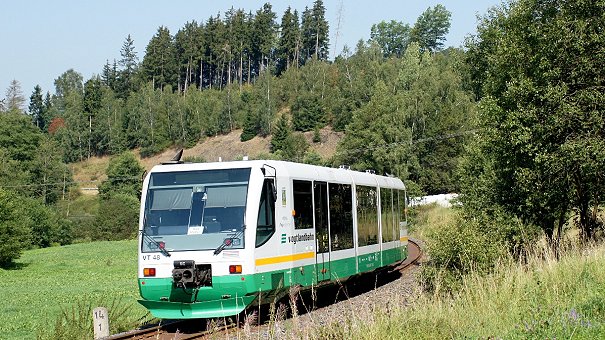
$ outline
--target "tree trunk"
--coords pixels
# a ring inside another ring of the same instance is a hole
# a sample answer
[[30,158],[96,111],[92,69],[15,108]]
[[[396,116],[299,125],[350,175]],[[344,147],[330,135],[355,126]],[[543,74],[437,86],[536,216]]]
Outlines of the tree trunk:
[[204,62],[201,58],[200,60],[200,91],[202,90],[204,75]]

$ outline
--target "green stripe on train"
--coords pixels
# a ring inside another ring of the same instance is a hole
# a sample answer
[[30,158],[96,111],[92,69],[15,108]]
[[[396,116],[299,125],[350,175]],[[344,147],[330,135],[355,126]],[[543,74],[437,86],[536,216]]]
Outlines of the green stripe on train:
[[[272,295],[283,289],[296,285],[307,287],[317,284],[322,281],[336,281],[363,272],[367,272],[399,261],[407,256],[407,248],[395,248],[387,250],[329,262],[324,264],[315,264],[249,275],[230,275],[213,277],[213,287],[200,287],[197,292],[192,289],[173,288],[172,278],[149,278],[139,279],[139,287],[142,298],[139,302],[151,311],[155,317],[167,319],[198,318],[219,317],[237,314],[243,310],[257,299],[259,295],[264,299],[270,299]],[[322,274],[322,268],[327,270]]]

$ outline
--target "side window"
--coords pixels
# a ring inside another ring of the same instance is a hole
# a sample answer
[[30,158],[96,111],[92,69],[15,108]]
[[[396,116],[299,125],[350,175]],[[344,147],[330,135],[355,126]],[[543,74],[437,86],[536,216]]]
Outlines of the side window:
[[[406,194],[404,190],[399,190],[398,203],[398,222],[404,222],[405,225],[407,225],[407,215],[406,198]],[[397,230],[399,227],[399,223],[397,223],[396,228]]]
[[329,210],[330,232],[332,251],[353,248],[353,230],[352,207],[352,192],[351,185],[329,183]]
[[259,203],[259,208],[257,224],[256,239],[256,247],[258,247],[265,243],[275,233],[275,203],[273,200],[273,179],[265,179]]
[[357,210],[358,242],[358,246],[374,245],[378,243],[378,235],[379,231],[378,226],[378,215],[377,192],[376,188],[361,186],[356,186]]
[[312,187],[312,182],[306,181],[294,180],[293,183],[294,205],[294,217],[295,229],[304,229],[313,228],[313,210]]
[[394,240],[393,223],[393,209],[392,190],[387,188],[381,188],[380,191],[381,203],[380,201],[381,207],[382,235],[382,242],[389,242]]

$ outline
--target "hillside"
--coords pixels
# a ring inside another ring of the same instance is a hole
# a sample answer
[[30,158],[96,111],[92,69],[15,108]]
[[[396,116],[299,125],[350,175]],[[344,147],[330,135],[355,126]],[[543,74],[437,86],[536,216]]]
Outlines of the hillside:
[[[184,150],[182,158],[192,157],[201,158],[207,161],[218,161],[219,157],[224,161],[228,161],[240,159],[244,156],[254,158],[270,152],[270,137],[263,138],[258,136],[249,141],[241,142],[240,138],[241,130],[235,130],[228,134],[208,138],[191,148]],[[74,181],[78,183],[83,193],[96,194],[96,190],[89,190],[97,187],[101,181],[106,179],[105,173],[110,157],[104,156],[102,157],[93,157],[82,162],[75,163],[71,165],[74,177]],[[342,137],[343,133],[333,131],[329,126],[320,130],[321,143],[312,143],[313,132],[308,132],[304,134],[312,150],[316,151],[322,158],[327,159],[334,155],[338,143]],[[144,167],[147,171],[160,162],[171,159],[177,150],[169,149],[155,156],[141,159],[137,149],[135,153]]]

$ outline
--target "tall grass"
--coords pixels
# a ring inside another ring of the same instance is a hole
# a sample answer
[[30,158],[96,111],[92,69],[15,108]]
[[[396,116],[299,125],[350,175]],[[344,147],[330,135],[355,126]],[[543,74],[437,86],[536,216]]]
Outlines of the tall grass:
[[463,338],[508,339],[548,338],[566,339],[570,338],[587,339],[602,338],[605,333],[605,246],[601,245],[583,249],[570,248],[558,259],[545,248],[534,249],[528,256],[525,263],[519,263],[509,257],[501,259],[492,274],[486,275],[474,271],[463,278],[461,289],[453,295],[442,294],[438,289],[432,293],[423,293],[407,308],[402,305],[390,310],[383,310],[360,315],[346,323],[334,324],[318,329],[312,338],[326,339],[344,334],[353,339],[398,339],[409,338],[422,339]]

